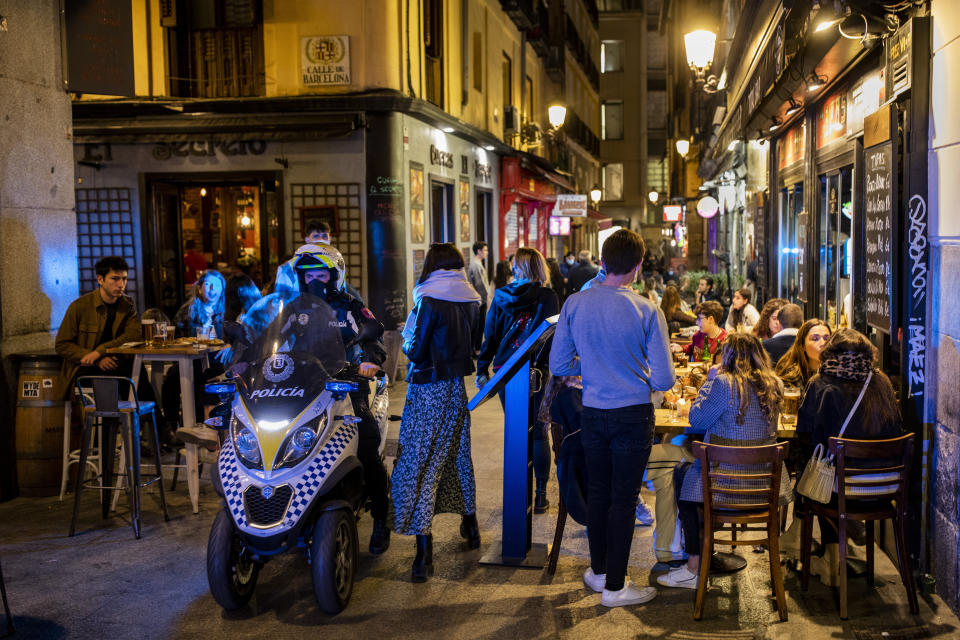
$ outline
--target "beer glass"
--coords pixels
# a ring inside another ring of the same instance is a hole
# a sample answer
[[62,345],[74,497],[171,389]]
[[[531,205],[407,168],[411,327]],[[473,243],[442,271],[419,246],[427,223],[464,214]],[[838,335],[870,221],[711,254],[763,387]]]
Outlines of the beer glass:
[[784,390],[783,409],[783,422],[787,424],[792,424],[796,422],[800,402],[801,390],[794,387],[789,387]]
[[143,336],[145,345],[148,348],[154,348],[156,343],[156,336],[155,332],[156,328],[155,320],[151,319],[142,319],[141,323]]

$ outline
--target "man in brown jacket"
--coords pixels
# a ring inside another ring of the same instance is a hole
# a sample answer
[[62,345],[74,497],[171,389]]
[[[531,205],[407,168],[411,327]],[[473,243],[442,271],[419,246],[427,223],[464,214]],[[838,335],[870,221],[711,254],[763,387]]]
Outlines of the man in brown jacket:
[[71,386],[77,375],[130,375],[130,363],[106,354],[106,349],[115,347],[127,342],[141,340],[141,330],[139,317],[132,299],[124,294],[127,281],[128,265],[121,257],[104,257],[95,266],[99,288],[80,297],[69,305],[57,334],[55,345],[56,352],[64,358],[57,389],[59,396],[65,399],[69,397]]

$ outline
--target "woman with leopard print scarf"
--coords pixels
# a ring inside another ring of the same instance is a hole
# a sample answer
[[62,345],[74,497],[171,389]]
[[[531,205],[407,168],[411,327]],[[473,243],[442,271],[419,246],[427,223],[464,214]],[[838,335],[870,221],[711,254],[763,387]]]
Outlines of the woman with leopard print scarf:
[[[902,432],[900,411],[894,390],[888,377],[874,365],[876,349],[863,334],[851,329],[840,329],[829,340],[820,353],[819,372],[809,380],[799,411],[797,426],[797,447],[804,461],[809,459],[816,445],[821,444],[827,449],[829,437],[836,437],[872,370],[873,376],[858,408],[851,418],[843,437],[855,439],[885,439],[898,437]],[[811,562],[811,572],[819,575],[822,582],[833,585],[839,580],[837,555],[838,543],[836,523],[820,518],[821,540],[825,552],[822,557],[814,557]],[[858,467],[883,467],[889,462],[884,460],[858,461]]]

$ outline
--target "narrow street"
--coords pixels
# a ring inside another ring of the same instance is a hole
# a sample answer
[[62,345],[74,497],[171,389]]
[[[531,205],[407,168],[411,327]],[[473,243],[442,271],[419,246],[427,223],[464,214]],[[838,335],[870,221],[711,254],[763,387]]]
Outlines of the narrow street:
[[[361,552],[358,578],[349,608],[339,616],[329,618],[317,609],[304,556],[290,553],[264,567],[249,610],[224,614],[208,592],[204,561],[208,530],[220,505],[204,468],[199,516],[191,514],[185,482],[168,494],[171,522],[163,523],[155,488],[144,497],[144,537],[137,542],[124,519],[129,514],[123,498],[113,519],[100,521],[94,491],[84,493],[78,536],[67,538],[73,498],[17,499],[0,504],[0,554],[18,639],[125,638],[148,640],[164,638],[305,638],[328,634],[332,638],[579,638],[773,639],[850,638],[955,638],[960,636],[960,622],[938,596],[921,596],[919,617],[909,615],[903,588],[890,561],[878,551],[876,587],[868,587],[864,578],[850,579],[850,620],[839,620],[836,593],[812,578],[809,592],[801,593],[798,573],[785,572],[790,621],[779,623],[770,590],[767,556],[741,548],[749,567],[738,574],[711,578],[703,621],[692,620],[694,591],[661,588],[658,597],[647,605],[608,610],[600,605],[600,595],[587,590],[580,579],[589,559],[584,528],[569,520],[556,576],[537,570],[479,566],[477,560],[499,536],[502,446],[502,411],[494,400],[473,414],[473,448],[483,546],[480,551],[466,551],[458,535],[459,518],[446,514],[435,519],[434,576],[425,584],[412,584],[408,578],[414,540],[394,535],[390,549],[380,558]],[[642,585],[653,581],[652,527],[636,527],[629,575]],[[555,481],[550,484],[551,511],[534,518],[535,543],[552,541],[557,512]],[[399,382],[391,392],[392,412],[401,412],[405,385]],[[362,549],[371,533],[369,516],[359,522]],[[653,496],[645,490],[645,498],[652,508]]]

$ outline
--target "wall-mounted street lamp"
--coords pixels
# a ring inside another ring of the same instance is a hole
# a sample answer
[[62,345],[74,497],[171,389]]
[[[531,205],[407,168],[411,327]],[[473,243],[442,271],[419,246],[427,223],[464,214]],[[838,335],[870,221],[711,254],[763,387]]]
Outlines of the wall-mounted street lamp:
[[659,199],[659,193],[656,191],[650,191],[648,195],[648,198],[651,203],[651,204],[656,205]]
[[600,201],[602,197],[602,191],[601,187],[596,183],[591,189],[589,193],[590,200],[595,207]]
[[551,126],[555,129],[562,127],[565,121],[567,109],[564,105],[558,104],[553,104],[548,107],[548,120]]
[[689,152],[690,144],[689,140],[685,139],[679,139],[675,142],[677,151],[681,157],[685,160],[687,155]]
[[706,30],[696,30],[685,35],[684,38],[686,57],[688,65],[696,75],[698,80],[702,80],[707,70],[712,63],[716,41],[716,34]]
[[719,80],[714,74],[706,76],[707,70],[712,64],[716,41],[716,34],[706,30],[697,30],[684,35],[685,52],[688,65],[695,75],[698,85],[707,93],[714,93],[718,91]]

